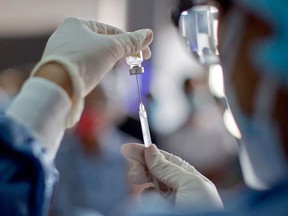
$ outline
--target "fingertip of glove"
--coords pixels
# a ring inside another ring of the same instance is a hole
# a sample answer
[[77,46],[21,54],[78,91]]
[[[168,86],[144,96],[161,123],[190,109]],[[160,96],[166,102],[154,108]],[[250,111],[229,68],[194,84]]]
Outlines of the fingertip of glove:
[[120,150],[121,154],[124,156],[126,156],[129,152],[131,144],[130,143],[126,143],[126,144],[121,145]]
[[149,60],[147,59],[151,58],[152,53],[151,52],[150,48],[148,47],[142,51],[143,55],[143,57],[145,60]]
[[153,153],[158,153],[159,150],[158,149],[156,145],[155,144],[151,144],[150,146],[145,149],[147,149],[146,152],[147,150],[150,154]]
[[158,158],[159,154],[161,154],[159,150],[155,144],[153,144],[151,145],[145,149],[145,159],[148,166],[148,167],[152,167],[157,159],[157,156]]
[[153,37],[153,35],[154,35],[152,30],[150,29],[145,29],[146,33],[146,35],[145,39],[149,41],[152,41]]
[[153,39],[153,31],[150,29],[143,29],[135,31],[136,34],[139,34],[143,42],[143,44],[147,45],[151,43]]
[[144,44],[148,43],[149,45],[153,40],[154,35],[152,30],[148,29],[146,29],[146,38],[145,36]]

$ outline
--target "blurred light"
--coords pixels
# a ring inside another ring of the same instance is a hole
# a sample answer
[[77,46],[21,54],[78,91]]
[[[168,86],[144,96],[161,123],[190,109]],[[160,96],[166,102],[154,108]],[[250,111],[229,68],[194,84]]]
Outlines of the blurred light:
[[241,134],[239,130],[236,122],[234,118],[230,109],[229,108],[225,110],[223,116],[223,120],[225,125],[227,129],[232,135],[233,136],[238,139],[241,139]]
[[186,11],[184,11],[180,14],[185,16],[188,15],[188,12]]
[[214,65],[210,66],[209,71],[209,86],[211,93],[215,96],[219,98],[221,98],[225,96],[224,91],[223,74],[221,65],[217,64],[218,65]]
[[218,46],[218,20],[214,20],[213,23],[214,21],[213,28],[214,26],[213,32],[213,36],[215,39],[216,53],[216,55],[219,55]]

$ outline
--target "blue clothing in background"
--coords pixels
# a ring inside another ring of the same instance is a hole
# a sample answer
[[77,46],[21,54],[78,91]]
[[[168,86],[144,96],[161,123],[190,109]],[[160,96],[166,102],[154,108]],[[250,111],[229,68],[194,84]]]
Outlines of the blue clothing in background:
[[19,216],[37,216],[46,214],[50,195],[51,197],[52,186],[56,178],[54,167],[45,163],[44,159],[44,155],[39,145],[28,129],[3,115],[0,115],[0,215]]
[[105,132],[100,134],[98,138],[98,144],[99,148],[98,153],[88,153],[84,151],[81,141],[73,131],[67,131],[63,139],[55,160],[55,164],[60,173],[60,177],[53,197],[52,212],[54,216],[71,215],[84,215],[84,211],[94,215],[114,215],[121,206],[131,194],[131,189],[129,186],[127,176],[127,162],[120,153],[120,147],[122,143],[133,142],[137,141],[135,138],[123,133],[114,127],[110,127]]
[[283,181],[279,183],[269,190],[263,191],[257,191],[249,189],[244,190],[240,193],[236,193],[233,200],[233,196],[226,201],[229,202],[226,206],[227,211],[238,213],[236,215],[262,216],[284,216],[288,215],[288,175]]

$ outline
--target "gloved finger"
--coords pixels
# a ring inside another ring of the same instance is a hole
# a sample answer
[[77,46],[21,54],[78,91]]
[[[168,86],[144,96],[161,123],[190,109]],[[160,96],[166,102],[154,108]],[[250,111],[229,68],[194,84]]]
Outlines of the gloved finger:
[[136,184],[142,184],[150,182],[152,182],[152,178],[150,173],[147,167],[138,162],[136,162],[133,167],[129,170],[128,175],[129,180],[133,183]]
[[[144,156],[144,150],[145,148],[143,144],[133,143],[129,143],[127,144],[123,144],[121,147],[121,154],[127,158],[137,161],[144,165],[146,165],[146,162]],[[190,172],[195,173],[193,172],[198,172],[195,168],[185,161],[183,160],[179,157],[167,152],[163,150],[160,150],[160,152],[164,155],[167,160],[177,165]]]
[[[144,151],[145,147],[143,144],[135,143],[126,143],[121,146],[120,150],[123,156],[127,157],[126,158],[134,160],[143,163],[141,164],[146,164],[144,157]],[[166,159],[180,166],[183,164],[183,160],[181,158],[174,155],[163,150],[158,150],[164,155]],[[156,145],[155,147],[157,148]]]
[[202,177],[196,169],[192,172],[187,172],[186,170],[179,166],[167,160],[163,154],[159,151],[155,145],[152,145],[145,149],[145,153],[144,156],[148,167],[153,176],[154,176],[159,180],[164,183],[168,186],[172,188],[177,190],[178,187],[182,185],[187,184],[187,179],[192,182],[193,182],[197,183],[194,185],[198,185],[197,182],[201,181]]
[[146,165],[146,163],[144,157],[144,152],[145,146],[143,144],[135,143],[126,143],[121,146],[120,151],[123,156],[128,159],[136,161],[142,164],[142,165]]
[[151,51],[150,51],[148,46],[149,46],[153,39],[153,34],[152,30],[148,29],[143,29],[133,32],[126,32],[119,34],[117,34],[110,37],[113,37],[116,43],[118,58],[121,58],[129,56],[139,52],[141,50],[143,55],[144,53],[143,59],[148,59],[151,55]]
[[[95,32],[101,34],[113,35],[118,34],[119,34],[127,32],[122,29],[106,24],[90,20],[88,21],[89,27],[90,29]],[[142,49],[143,58],[145,59],[145,60],[150,58],[151,56],[151,51],[149,47]],[[135,54],[134,52],[133,54]]]
[[144,59],[146,60],[150,58],[152,54],[150,48],[149,47],[147,48],[142,51],[143,56],[143,60]]
[[[146,60],[150,58],[151,56],[151,51],[149,47],[149,46],[153,40],[153,31],[150,29],[144,29],[145,32],[146,30],[146,35],[144,40],[142,44],[142,46],[140,42],[140,47],[138,51],[142,51],[143,57]],[[139,30],[134,32],[132,33],[136,35],[137,35],[137,38],[139,34],[143,34],[139,32],[141,32],[144,30]],[[134,54],[136,53],[131,53]],[[130,53],[129,55],[131,55]]]
[[188,172],[193,174],[194,175],[199,177],[207,182],[211,182],[211,181],[199,172],[195,167],[191,165],[187,162],[179,157],[165,151],[161,150],[159,151],[164,155],[166,159],[176,165],[177,165]]
[[88,24],[90,29],[94,32],[99,34],[103,34],[110,35],[119,34],[125,32],[125,31],[119,28],[106,24],[90,20],[89,19]]
[[178,156],[174,155],[163,150],[160,150],[160,152],[164,155],[167,160],[177,165],[190,172],[199,172],[196,169],[184,160]]
[[119,34],[125,32],[125,31],[121,29],[114,26],[109,25],[107,24],[96,22],[97,32],[97,33],[101,34],[105,34],[110,35]]
[[142,51],[143,57],[144,59],[148,59],[151,55],[151,49],[147,46],[152,42],[153,38],[153,34],[152,30],[148,29],[144,29],[138,30],[134,32],[126,32],[119,28],[109,25],[90,20],[89,21],[81,19],[71,17],[64,20],[67,29],[68,25],[72,26],[81,24],[82,26],[86,26],[89,30],[94,32],[98,34],[104,34],[108,35],[115,36],[114,39],[116,39],[117,45],[116,45],[118,53],[119,54],[115,57],[119,59]]
[[[123,30],[116,27],[101,23],[96,23],[97,33],[107,34],[112,35],[119,34],[127,32]],[[151,51],[149,47],[143,49],[139,49],[142,50],[143,58],[146,60],[150,58],[151,56]],[[154,39],[153,38],[153,34],[147,37],[151,37],[146,40]],[[133,53],[131,54],[136,54],[134,53]],[[141,29],[140,31],[142,31]]]
[[128,144],[123,144],[120,149],[121,152],[124,157],[128,160],[131,167],[129,170],[128,175],[130,181],[136,184],[141,184],[152,181],[151,175],[146,165],[144,158],[144,148],[145,148],[143,144],[133,143],[126,143]]

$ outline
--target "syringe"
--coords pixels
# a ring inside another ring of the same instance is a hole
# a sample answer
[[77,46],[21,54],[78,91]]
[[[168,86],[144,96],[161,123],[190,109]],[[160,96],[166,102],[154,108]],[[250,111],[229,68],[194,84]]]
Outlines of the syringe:
[[145,108],[142,102],[140,102],[139,107],[139,114],[141,126],[143,138],[144,143],[145,147],[147,147],[152,144],[150,132],[149,127],[147,115]]
[[139,83],[138,79],[138,75],[136,73],[136,80],[138,93],[139,99],[139,115],[141,127],[143,139],[145,147],[147,147],[152,144],[151,137],[150,133],[148,120],[147,115],[144,104],[143,104],[141,95]]
[[[143,104],[142,100],[141,95],[138,78],[138,74],[140,74],[144,73],[144,68],[140,65],[143,61],[142,52],[140,52],[134,56],[130,56],[126,58],[126,61],[129,66],[130,64],[130,69],[129,71],[131,75],[136,75],[137,88],[138,92],[139,100],[139,115],[142,133],[145,148],[151,145],[152,144],[147,115],[144,104]],[[151,179],[153,180],[154,185],[159,192],[159,183],[156,178]]]
[[144,73],[144,69],[141,65],[142,61],[143,63],[143,58],[141,50],[140,52],[134,55],[127,57],[126,60],[127,64],[130,65],[130,69],[129,71],[131,75],[136,75],[137,88],[138,92],[139,100],[139,114],[141,127],[142,131],[143,139],[145,147],[148,147],[151,143],[152,145],[151,139],[148,121],[147,115],[144,104],[143,104],[142,100],[141,95],[138,78],[138,74],[140,74]]

